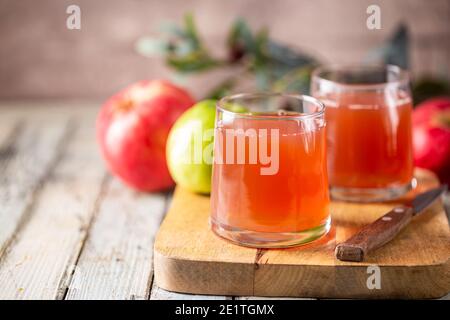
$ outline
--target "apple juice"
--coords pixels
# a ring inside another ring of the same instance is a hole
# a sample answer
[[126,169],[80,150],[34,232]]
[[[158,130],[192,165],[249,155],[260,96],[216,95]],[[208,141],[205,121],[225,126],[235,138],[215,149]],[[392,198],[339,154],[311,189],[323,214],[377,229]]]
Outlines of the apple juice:
[[360,93],[356,94],[341,94],[337,102],[325,101],[326,109],[328,157],[330,184],[334,186],[356,188],[382,188],[407,184],[411,181],[413,173],[412,132],[412,122],[411,118],[412,104],[410,99],[397,100],[390,102],[382,96],[372,93]]

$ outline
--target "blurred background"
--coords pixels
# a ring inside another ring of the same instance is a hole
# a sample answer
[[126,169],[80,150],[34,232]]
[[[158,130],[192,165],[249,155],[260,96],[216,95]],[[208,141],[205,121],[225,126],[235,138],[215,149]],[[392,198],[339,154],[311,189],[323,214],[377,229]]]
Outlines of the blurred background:
[[[88,99],[103,100],[119,89],[137,80],[149,78],[172,78],[173,70],[165,65],[163,58],[156,56],[146,57],[136,51],[136,42],[144,36],[158,37],[161,32],[161,25],[168,21],[181,24],[186,11],[193,14],[200,35],[212,53],[219,56],[224,54],[226,40],[230,27],[237,17],[242,17],[253,31],[266,26],[271,39],[311,54],[322,62],[343,63],[359,63],[369,51],[385,42],[402,22],[407,27],[409,35],[410,68],[415,78],[429,76],[445,78],[450,74],[450,0],[425,1],[421,0],[344,0],[340,1],[324,0],[309,1],[305,0],[234,0],[222,1],[200,0],[126,0],[102,0],[94,1],[82,0],[60,1],[42,0],[0,0],[0,99]],[[184,84],[198,99],[219,82],[225,70],[216,70],[182,80]],[[81,7],[81,30],[70,30],[66,28],[67,8],[71,3]],[[367,7],[372,4],[380,5],[381,11],[381,30],[370,30],[366,27]]]

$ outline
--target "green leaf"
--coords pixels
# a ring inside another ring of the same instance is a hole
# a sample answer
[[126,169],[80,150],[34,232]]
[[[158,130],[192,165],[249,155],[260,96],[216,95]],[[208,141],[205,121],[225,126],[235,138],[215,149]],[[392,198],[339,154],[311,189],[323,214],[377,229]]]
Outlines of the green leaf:
[[292,69],[302,67],[308,65],[317,64],[316,60],[312,57],[303,53],[294,51],[294,50],[287,46],[274,41],[268,41],[268,53],[271,59],[275,62],[286,67],[288,69]]
[[[209,70],[213,68],[234,64],[238,62],[242,64],[244,71],[253,75],[258,89],[263,90],[272,90],[275,84],[280,87],[281,82],[287,89],[294,88],[302,91],[309,86],[308,77],[295,77],[291,75],[294,70],[313,65],[317,62],[311,57],[274,41],[269,38],[268,30],[264,28],[254,33],[244,19],[238,18],[233,24],[227,39],[230,57],[226,62],[211,56],[201,39],[198,33],[194,18],[191,14],[186,14],[182,26],[167,22],[163,27],[163,32],[167,35],[161,39],[145,37],[138,41],[136,48],[138,52],[146,56],[157,54],[163,54],[168,65],[181,74],[195,73]],[[234,77],[225,81],[209,94],[209,97],[218,98],[230,92],[238,82],[239,75],[235,75]],[[290,75],[287,80],[282,80],[286,75]]]
[[232,89],[236,86],[236,82],[234,78],[229,78],[221,83],[212,90],[206,95],[205,99],[216,99],[218,100],[225,96],[232,94]]
[[167,35],[171,37],[175,37],[182,38],[186,36],[186,34],[184,30],[176,24],[172,22],[167,22],[167,21],[160,24],[159,28],[162,33]]
[[184,73],[189,73],[202,72],[208,70],[217,66],[216,62],[212,60],[198,58],[195,54],[191,54],[193,55],[186,56],[182,58],[172,56],[166,57],[166,63],[170,66],[174,68],[177,72]]
[[229,54],[231,62],[237,61],[244,57],[248,58],[251,68],[255,68],[255,65],[264,63],[266,59],[266,55],[265,51],[268,38],[267,30],[263,29],[254,35],[247,23],[242,18],[238,18],[234,23],[228,37],[227,44],[229,48]]
[[254,70],[255,75],[256,85],[259,90],[264,91],[269,90],[272,84],[272,81],[270,71],[267,67],[263,66],[260,66]]
[[369,63],[378,63],[391,64],[396,65],[406,70],[409,66],[409,43],[410,43],[408,30],[406,26],[402,24],[396,30],[393,35],[389,38],[387,42],[381,45],[381,46],[370,51],[364,60],[364,62]]
[[276,81],[274,85],[274,91],[281,92],[293,92],[301,94],[310,94],[310,83],[312,71],[313,71],[315,67],[314,63],[310,65],[306,65],[302,67],[294,69]]
[[199,39],[193,16],[191,15],[193,14],[186,14],[184,18],[185,28],[186,38],[190,40],[194,49],[200,49],[202,48],[200,39]]
[[[166,63],[180,73],[191,73],[204,71],[219,66],[221,62],[212,57],[204,46],[198,34],[194,19],[191,14],[186,14],[184,18],[184,23],[182,27],[173,24],[167,23],[164,25],[164,29],[169,37],[167,40],[161,40],[164,45],[160,49],[165,55]],[[158,49],[157,44],[149,42],[141,44],[140,50],[144,53],[150,53],[154,49]]]
[[255,40],[251,31],[247,24],[242,18],[238,18],[233,25],[229,34],[227,43],[230,48],[237,45],[242,45],[246,52],[250,52],[254,53],[256,51],[256,47]]
[[135,47],[136,51],[140,54],[147,57],[151,57],[157,55],[163,55],[169,52],[169,48],[170,46],[168,42],[168,41],[161,39],[157,39],[149,37],[142,37],[136,42]]

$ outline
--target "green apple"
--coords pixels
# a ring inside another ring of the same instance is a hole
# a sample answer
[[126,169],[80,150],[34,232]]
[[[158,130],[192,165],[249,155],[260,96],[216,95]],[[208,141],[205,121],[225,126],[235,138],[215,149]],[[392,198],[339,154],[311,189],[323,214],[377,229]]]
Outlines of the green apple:
[[210,193],[211,187],[212,163],[212,157],[214,136],[215,110],[216,100],[204,100],[196,104],[182,114],[177,120],[171,130],[168,137],[166,149],[166,155],[168,167],[172,177],[177,184],[191,191],[206,194]]

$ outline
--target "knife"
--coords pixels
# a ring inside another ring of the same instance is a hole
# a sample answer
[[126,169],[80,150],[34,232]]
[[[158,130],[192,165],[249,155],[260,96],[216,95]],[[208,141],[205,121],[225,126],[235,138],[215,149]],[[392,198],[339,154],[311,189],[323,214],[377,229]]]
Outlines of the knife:
[[414,198],[409,206],[399,206],[394,208],[386,214],[374,222],[362,228],[360,231],[344,242],[336,246],[335,253],[337,259],[344,261],[348,261],[361,262],[369,252],[382,246],[394,238],[411,220],[415,216],[423,212],[437,199],[447,190],[447,186],[443,185],[420,194]]

